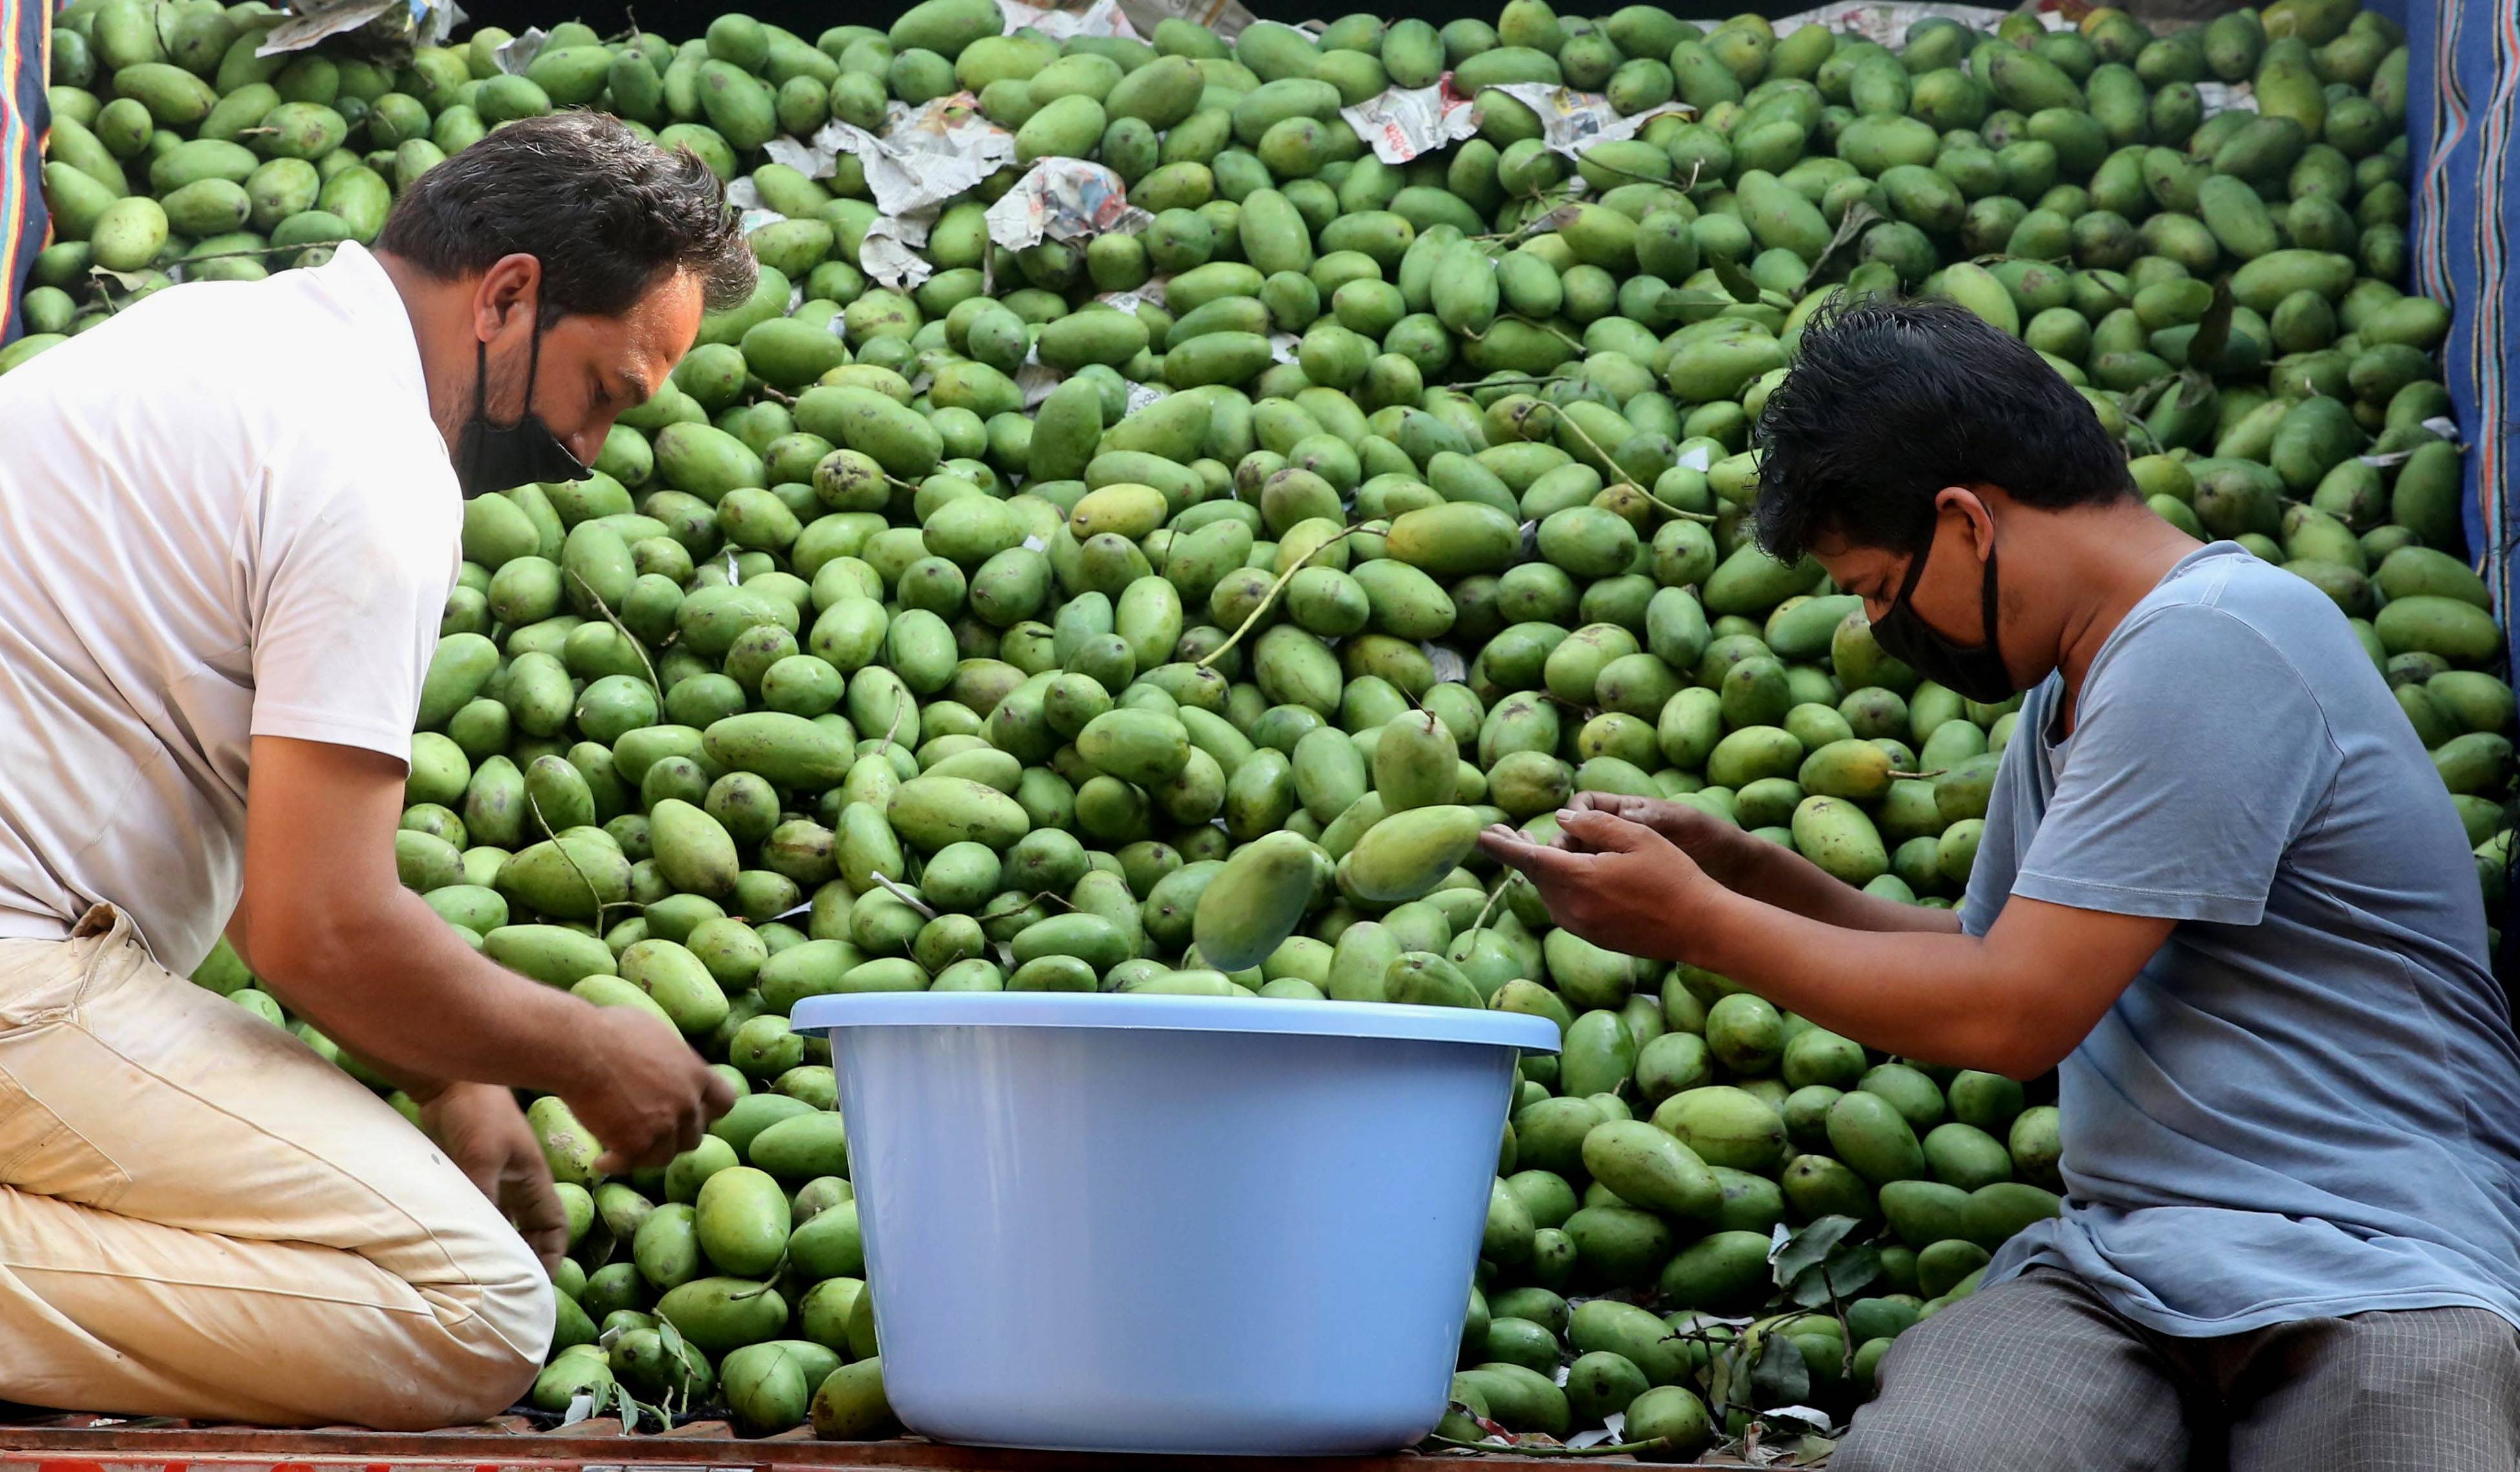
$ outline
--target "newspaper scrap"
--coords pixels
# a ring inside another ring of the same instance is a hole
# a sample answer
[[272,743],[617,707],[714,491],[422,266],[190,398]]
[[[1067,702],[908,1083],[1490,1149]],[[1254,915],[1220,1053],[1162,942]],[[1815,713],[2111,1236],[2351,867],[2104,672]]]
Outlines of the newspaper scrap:
[[546,44],[548,34],[540,27],[530,27],[525,31],[497,46],[493,53],[494,64],[503,74],[523,75]]
[[1114,232],[1136,233],[1151,223],[1152,215],[1126,202],[1124,181],[1110,168],[1079,159],[1058,157],[1041,159],[985,213],[990,241],[1008,249],[1024,249],[1047,238],[1064,242]]
[[794,168],[812,179],[830,178],[835,170],[836,152],[785,136],[769,140],[763,147],[764,154],[773,161]]
[[1268,335],[1268,341],[1275,361],[1282,364],[1295,361],[1302,340],[1293,334],[1284,332],[1274,332]]
[[2009,12],[2003,9],[1923,0],[1856,0],[1852,3],[1824,5],[1772,22],[1774,33],[1779,38],[1808,24],[1823,24],[1834,30],[1853,33],[1893,49],[1903,45],[1910,29],[1921,20],[1947,19],[1991,34]]
[[1038,7],[1015,0],[999,0],[1005,19],[1004,33],[1011,34],[1021,28],[1030,28],[1051,39],[1063,41],[1080,35],[1143,40],[1124,13],[1118,0],[1094,0],[1080,7],[1058,5]]
[[1653,119],[1666,114],[1695,116],[1695,110],[1685,103],[1668,103],[1629,116],[1620,116],[1605,96],[1545,83],[1506,83],[1482,90],[1500,92],[1520,102],[1536,113],[1543,128],[1543,144],[1550,150],[1574,158],[1596,144],[1632,138]]
[[1162,398],[1166,395],[1166,390],[1159,386],[1131,381],[1127,383],[1124,414],[1134,414]]
[[933,275],[933,265],[914,247],[924,245],[937,211],[932,208],[911,215],[879,217],[866,229],[860,245],[859,264],[869,277],[886,286],[897,289],[916,288]]
[[1204,26],[1229,43],[1257,19],[1253,13],[1238,0],[1119,0],[1122,12],[1141,36],[1152,36],[1155,26],[1166,19],[1182,19]]
[[402,7],[401,0],[349,0],[345,3],[323,4],[303,9],[273,27],[254,53],[259,58],[304,50],[334,36],[363,26]]
[[1479,123],[1472,102],[1454,90],[1449,70],[1430,86],[1419,88],[1392,88],[1356,106],[1343,108],[1340,115],[1385,164],[1402,164],[1427,152],[1471,138]]
[[788,217],[780,212],[767,208],[753,181],[747,176],[731,181],[725,192],[727,201],[739,211],[741,229],[746,238],[769,225],[785,221]]
[[1460,653],[1449,647],[1431,643],[1421,643],[1421,651],[1427,655],[1434,672],[1437,683],[1466,683],[1466,667]]
[[1095,298],[1099,303],[1119,310],[1134,313],[1150,298],[1141,290],[1102,292]]
[[2233,83],[2206,80],[2194,83],[2201,105],[2201,116],[2209,118],[2221,112],[2236,109],[2254,112],[2260,111],[2251,84],[2245,81]]
[[883,215],[906,215],[932,209],[969,189],[1015,157],[1015,138],[979,115],[974,95],[965,91],[912,108],[892,103],[881,138],[834,118],[815,134],[813,142],[821,148],[857,155],[863,162],[870,193]]
[[1027,412],[1036,409],[1063,379],[1063,375],[1028,355],[1013,376],[1013,380],[1023,395],[1023,407]]

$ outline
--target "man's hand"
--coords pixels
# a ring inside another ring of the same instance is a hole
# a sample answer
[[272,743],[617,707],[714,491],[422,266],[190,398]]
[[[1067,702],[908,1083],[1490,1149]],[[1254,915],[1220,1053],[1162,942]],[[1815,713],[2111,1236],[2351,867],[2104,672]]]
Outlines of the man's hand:
[[541,1260],[547,1272],[555,1272],[567,1247],[568,1220],[539,1143],[510,1090],[496,1086],[460,1083],[446,1086],[420,1103],[425,1130],[465,1175],[505,1214]]
[[724,1078],[706,1064],[674,1029],[638,1010],[624,1007],[596,1008],[595,1036],[584,1040],[583,1054],[592,1065],[585,1078],[559,1092],[570,1110],[607,1149],[596,1168],[609,1174],[661,1165],[697,1144],[710,1123],[731,1108],[735,1095]]
[[1606,791],[1585,791],[1574,794],[1566,811],[1573,814],[1598,814],[1649,828],[1686,854],[1705,874],[1730,888],[1737,888],[1743,871],[1760,853],[1745,846],[1755,844],[1773,848],[1736,826],[1688,803]]
[[[1674,937],[1720,885],[1688,855],[1653,827],[1591,807],[1559,812],[1560,842],[1553,846],[1535,842],[1502,825],[1487,829],[1479,839],[1485,852],[1528,876],[1558,925],[1602,948],[1669,960],[1681,959]],[[1686,806],[1626,799],[1649,807]]]
[[602,1007],[499,966],[466,945],[423,900],[399,884],[392,847],[404,798],[404,763],[379,753],[317,742],[260,736],[253,740],[243,900],[228,933],[268,987],[337,1043],[396,1077],[515,1086],[559,1094],[607,1148],[606,1170],[663,1164],[731,1105],[732,1093],[669,1025],[633,1011]]

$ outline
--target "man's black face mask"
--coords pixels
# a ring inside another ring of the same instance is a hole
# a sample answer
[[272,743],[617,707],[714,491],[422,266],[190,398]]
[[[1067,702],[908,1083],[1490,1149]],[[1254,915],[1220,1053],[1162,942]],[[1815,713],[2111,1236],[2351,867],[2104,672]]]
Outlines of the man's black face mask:
[[517,422],[502,425],[490,421],[486,406],[486,344],[476,341],[476,377],[474,406],[461,431],[453,465],[466,500],[531,482],[562,482],[583,479],[590,469],[556,436],[532,407],[543,324],[538,313],[529,339],[529,357],[522,408]]
[[1871,626],[1875,641],[1885,652],[1913,668],[1921,676],[1984,705],[2002,702],[2017,691],[2002,659],[1998,643],[1998,565],[1995,550],[1990,546],[1983,573],[1981,599],[1986,643],[1976,646],[1961,646],[1935,629],[1913,607],[1912,599],[1933,547],[1931,541],[1912,558],[1902,586],[1885,615]]

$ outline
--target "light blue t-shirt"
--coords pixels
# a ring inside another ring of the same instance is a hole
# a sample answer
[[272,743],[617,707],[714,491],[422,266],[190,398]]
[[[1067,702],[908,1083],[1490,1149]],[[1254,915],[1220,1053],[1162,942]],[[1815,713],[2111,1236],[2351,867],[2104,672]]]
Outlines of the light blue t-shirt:
[[2165,944],[2059,1069],[2065,1213],[2007,1243],[1988,1270],[1989,1283],[2043,1264],[2080,1273],[2131,1319],[2172,1336],[2220,1336],[2311,1316],[2447,1306],[2482,1307],[2520,1324],[2520,1057],[2503,994],[2488,970],[2484,905],[2463,828],[2420,741],[2342,613],[2311,584],[2220,542],[2182,560],[2109,637],[2089,672],[2072,735],[2054,726],[2063,685],[2053,676],[2028,696],[1993,790],[1982,847],[1959,915],[1968,933],[1984,934],[2011,894],[2069,907],[2179,920]]

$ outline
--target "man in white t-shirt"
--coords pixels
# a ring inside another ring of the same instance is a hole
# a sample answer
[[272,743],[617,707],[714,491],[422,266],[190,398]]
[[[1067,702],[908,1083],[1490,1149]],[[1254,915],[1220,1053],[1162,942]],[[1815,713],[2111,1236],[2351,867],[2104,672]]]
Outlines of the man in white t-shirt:
[[[393,850],[419,692],[457,565],[463,497],[585,473],[616,413],[652,392],[694,341],[701,313],[748,294],[755,268],[706,164],[582,112],[514,124],[436,167],[403,196],[373,252],[345,244],[329,264],[248,284],[198,284],[160,293],[0,379],[0,1400],[98,1411],[402,1428],[476,1421],[514,1403],[547,1351],[565,1218],[512,1087],[559,1094],[623,1170],[666,1162],[731,1102],[728,1090],[673,1030],[634,1010],[598,1008],[487,961],[398,882]],[[185,980],[223,931],[267,986],[325,1035],[404,1085],[421,1105],[428,1136],[295,1039]]]

